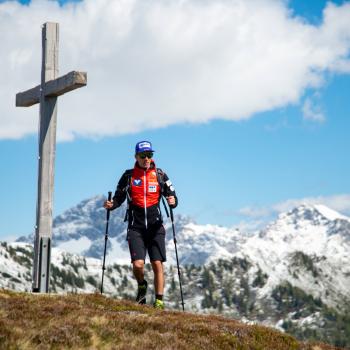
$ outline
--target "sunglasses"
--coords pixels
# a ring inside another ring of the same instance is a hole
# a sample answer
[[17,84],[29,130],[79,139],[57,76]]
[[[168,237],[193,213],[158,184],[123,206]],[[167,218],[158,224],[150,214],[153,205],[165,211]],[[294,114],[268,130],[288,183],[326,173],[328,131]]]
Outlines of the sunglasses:
[[144,153],[139,153],[138,155],[141,159],[145,159],[147,157],[149,159],[151,159],[153,156],[153,152],[142,152]]

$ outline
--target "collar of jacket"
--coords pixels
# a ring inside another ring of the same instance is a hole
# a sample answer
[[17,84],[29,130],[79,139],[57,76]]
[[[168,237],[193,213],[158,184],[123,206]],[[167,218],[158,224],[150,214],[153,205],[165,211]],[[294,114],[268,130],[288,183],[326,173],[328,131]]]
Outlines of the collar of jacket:
[[134,169],[140,169],[144,171],[149,171],[152,170],[156,169],[156,166],[154,161],[152,160],[149,168],[146,170],[146,168],[144,168],[140,167],[137,161],[135,163]]

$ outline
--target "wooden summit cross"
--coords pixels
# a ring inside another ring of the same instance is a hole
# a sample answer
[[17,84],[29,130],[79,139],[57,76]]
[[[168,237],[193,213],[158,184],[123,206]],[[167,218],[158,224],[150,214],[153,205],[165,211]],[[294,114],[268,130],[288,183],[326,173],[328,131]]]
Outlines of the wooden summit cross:
[[41,84],[27,91],[16,94],[16,107],[27,107],[40,103],[39,151],[38,191],[35,233],[34,252],[33,279],[33,292],[38,292],[47,293],[49,289],[50,263],[51,244],[52,236],[52,218],[54,179],[54,167],[56,143],[57,103],[57,97],[65,93],[84,86],[87,84],[87,73],[73,71],[63,76],[58,78],[58,51],[59,23],[47,23],[42,26],[42,59]]

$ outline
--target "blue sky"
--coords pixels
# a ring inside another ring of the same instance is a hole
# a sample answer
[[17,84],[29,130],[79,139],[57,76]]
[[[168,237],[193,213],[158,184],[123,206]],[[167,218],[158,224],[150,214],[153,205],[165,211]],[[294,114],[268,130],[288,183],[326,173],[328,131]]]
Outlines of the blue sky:
[[[244,106],[242,114],[229,112],[229,104],[221,109],[221,104],[207,106],[211,109],[211,116],[202,119],[200,105],[206,104],[205,98],[195,110],[192,103],[185,102],[168,123],[156,122],[149,115],[124,128],[123,120],[118,123],[124,132],[115,131],[112,119],[103,119],[108,107],[101,107],[101,115],[94,115],[103,131],[94,135],[91,131],[81,131],[78,125],[71,133],[63,131],[57,145],[54,214],[58,214],[86,198],[112,190],[124,169],[132,167],[134,144],[140,140],[151,140],[156,150],[155,163],[167,172],[175,185],[180,201],[177,213],[189,215],[202,224],[208,223],[229,226],[242,226],[268,220],[288,205],[296,205],[304,201],[323,203],[345,214],[350,214],[350,166],[348,160],[350,120],[350,100],[348,96],[350,81],[348,69],[334,68],[333,62],[311,81],[301,87],[295,97],[280,97],[277,104],[272,96],[270,105],[252,110]],[[1,172],[0,229],[0,239],[30,233],[35,225],[37,162],[37,135],[31,125],[21,134],[9,133],[0,139],[0,157],[4,160]],[[291,18],[299,17],[303,24],[317,28],[322,24],[326,1],[298,1],[289,1],[288,8],[292,11]],[[58,110],[58,127],[62,116],[62,130],[66,110],[82,104],[89,106],[100,103],[99,95],[94,99],[79,91],[60,98]],[[16,88],[22,90],[29,88],[36,75],[39,81],[39,63],[27,60],[34,67],[32,76],[27,77],[22,85],[19,75]],[[37,124],[38,107],[32,107],[22,112],[18,122]],[[60,61],[90,67],[83,55],[75,59],[61,53]],[[88,89],[93,90],[94,83],[99,77],[101,67],[97,65],[95,70],[88,70]],[[251,95],[245,95],[246,100],[254,102],[259,91],[252,91]],[[342,58],[347,60],[350,47],[347,40]],[[61,73],[81,67],[66,67],[63,62]],[[129,104],[138,103],[137,95],[132,95]],[[185,118],[186,110],[198,119]],[[40,46],[40,21],[36,30]],[[128,56],[127,47],[117,53]],[[118,85],[118,77],[111,76],[114,85]],[[10,15],[15,17],[20,8],[15,8]],[[332,1],[338,5],[347,5],[345,1]],[[218,78],[218,89],[226,83]],[[7,1],[0,3],[0,18],[4,13],[1,8]],[[140,102],[140,108],[147,108],[145,102]],[[114,116],[120,113],[115,105]],[[84,125],[84,115],[78,121]],[[25,5],[30,9],[36,2]],[[17,113],[14,108],[9,110],[13,114]],[[142,87],[152,86],[152,81]],[[10,104],[5,99],[0,104]],[[221,94],[215,100],[220,101]],[[269,78],[275,79],[272,73]]]

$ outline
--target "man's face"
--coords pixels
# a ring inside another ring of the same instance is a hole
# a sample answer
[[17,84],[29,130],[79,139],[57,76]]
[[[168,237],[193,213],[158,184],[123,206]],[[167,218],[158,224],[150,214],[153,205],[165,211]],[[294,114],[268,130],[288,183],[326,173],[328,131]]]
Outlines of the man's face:
[[153,155],[153,152],[140,152],[135,155],[135,159],[137,160],[139,166],[142,168],[148,169],[150,167]]

